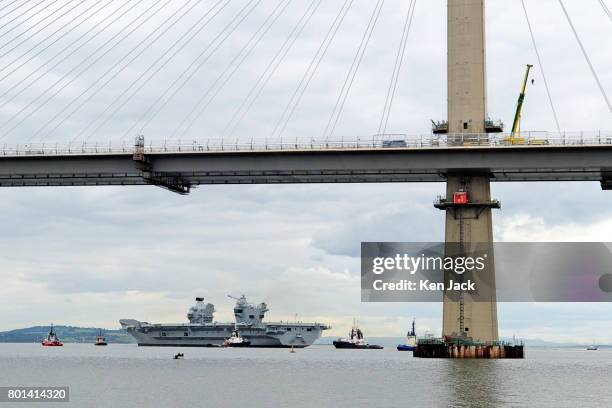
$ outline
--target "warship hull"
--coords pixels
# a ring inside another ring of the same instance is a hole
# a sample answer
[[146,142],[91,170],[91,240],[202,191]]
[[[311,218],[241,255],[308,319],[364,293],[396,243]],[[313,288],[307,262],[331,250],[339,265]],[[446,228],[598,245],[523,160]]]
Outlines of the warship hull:
[[[156,347],[221,347],[235,328],[234,324],[170,325],[152,325],[147,323],[131,320],[120,320],[121,325],[136,339],[139,346]],[[266,323],[266,328],[240,328],[240,336],[251,344],[247,347],[268,348],[301,348],[311,346],[321,335],[323,330],[328,328],[324,325],[316,324],[304,324]]]
[[235,322],[229,323],[219,323],[214,321],[213,315],[215,311],[214,304],[204,303],[204,298],[197,296],[195,305],[190,308],[187,314],[189,323],[181,324],[153,324],[131,319],[120,319],[121,326],[136,339],[139,346],[160,347],[221,347],[229,339],[236,337],[242,338],[249,347],[288,348],[301,348],[310,346],[321,336],[322,331],[330,328],[327,324],[314,323],[265,322],[263,320],[268,309],[266,304],[252,305],[244,295],[239,298],[230,297],[236,300],[234,311]]

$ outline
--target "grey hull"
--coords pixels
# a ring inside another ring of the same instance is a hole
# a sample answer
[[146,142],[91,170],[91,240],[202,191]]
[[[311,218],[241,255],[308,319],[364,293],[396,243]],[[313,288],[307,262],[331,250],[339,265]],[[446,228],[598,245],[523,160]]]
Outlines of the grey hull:
[[[158,347],[217,347],[222,346],[224,341],[229,337],[234,329],[234,324],[176,325],[152,325],[131,320],[129,324],[122,320],[123,327],[136,339],[139,346]],[[326,325],[312,324],[303,324],[267,323],[261,328],[244,328],[240,330],[241,337],[251,342],[250,347],[283,348],[292,347],[301,348],[311,346],[321,335],[323,330],[327,329]]]
[[225,340],[230,338],[234,334],[239,333],[239,336],[250,343],[250,347],[268,347],[273,348],[292,347],[301,348],[311,346],[321,335],[323,330],[328,330],[330,326],[320,323],[263,322],[265,314],[268,310],[266,303],[256,305],[249,303],[244,295],[239,298],[234,298],[236,302],[234,309],[235,323],[218,323],[213,321],[214,305],[205,303],[203,297],[197,297],[195,305],[190,308],[187,314],[188,324],[152,324],[131,319],[121,319],[120,323],[137,341],[140,346],[159,347],[211,347],[222,346]]

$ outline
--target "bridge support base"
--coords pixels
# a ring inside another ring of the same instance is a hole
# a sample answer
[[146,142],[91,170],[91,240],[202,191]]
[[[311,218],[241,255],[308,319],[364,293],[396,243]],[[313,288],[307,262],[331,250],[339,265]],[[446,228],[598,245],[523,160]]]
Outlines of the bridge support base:
[[524,359],[524,345],[513,345],[504,343],[486,344],[453,343],[437,342],[429,342],[427,343],[419,343],[413,353],[413,356],[417,358],[437,358],[460,359]]
[[489,174],[448,174],[447,189],[447,197],[463,196],[465,200],[445,199],[437,203],[436,207],[446,211],[446,256],[461,257],[475,256],[475,251],[486,246],[488,261],[485,269],[477,274],[466,274],[459,276],[452,271],[445,273],[446,286],[450,280],[469,279],[476,283],[476,287],[488,287],[487,293],[474,295],[468,292],[444,294],[443,317],[443,336],[448,339],[459,339],[472,340],[484,343],[498,342],[498,326],[495,287],[495,275],[493,253],[492,208],[500,208],[500,203],[491,199]]

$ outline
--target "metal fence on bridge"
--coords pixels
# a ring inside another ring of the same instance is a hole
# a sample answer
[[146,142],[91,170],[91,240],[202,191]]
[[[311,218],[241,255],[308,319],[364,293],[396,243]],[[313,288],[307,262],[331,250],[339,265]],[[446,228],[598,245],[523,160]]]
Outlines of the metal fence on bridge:
[[[539,132],[522,132],[519,137],[508,134],[478,134],[422,135],[390,134],[361,137],[350,137],[331,140],[300,137],[276,139],[260,138],[242,138],[227,140],[216,138],[192,140],[150,140],[144,144],[144,153],[151,154],[209,152],[309,150],[338,150],[409,149],[444,149],[477,147],[486,148],[561,146],[589,146],[612,145],[612,131],[553,133]],[[0,149],[0,157],[77,155],[132,154],[135,149],[134,144],[124,141],[111,141],[106,143],[93,142],[49,143],[34,143],[11,145],[5,144]]]

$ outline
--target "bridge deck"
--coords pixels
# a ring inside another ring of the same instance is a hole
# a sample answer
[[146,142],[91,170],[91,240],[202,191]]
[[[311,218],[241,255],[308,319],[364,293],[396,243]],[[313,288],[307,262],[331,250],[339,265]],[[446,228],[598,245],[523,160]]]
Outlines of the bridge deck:
[[[186,185],[215,184],[324,183],[446,182],[446,175],[453,172],[490,173],[493,181],[596,181],[609,182],[612,178],[612,138],[603,137],[596,141],[592,139],[566,139],[564,144],[539,141],[535,143],[526,141],[522,144],[498,143],[489,139],[484,142],[469,140],[458,146],[446,143],[442,145],[425,144],[417,148],[408,143],[399,147],[384,147],[390,144],[352,141],[306,145],[302,142],[260,145],[216,145],[197,143],[186,145],[150,145],[140,149],[150,164],[149,171],[154,177],[172,178]],[[0,150],[0,186],[138,185],[154,184],[134,159],[135,147],[87,146],[63,148],[56,146],[24,146],[20,148]]]

